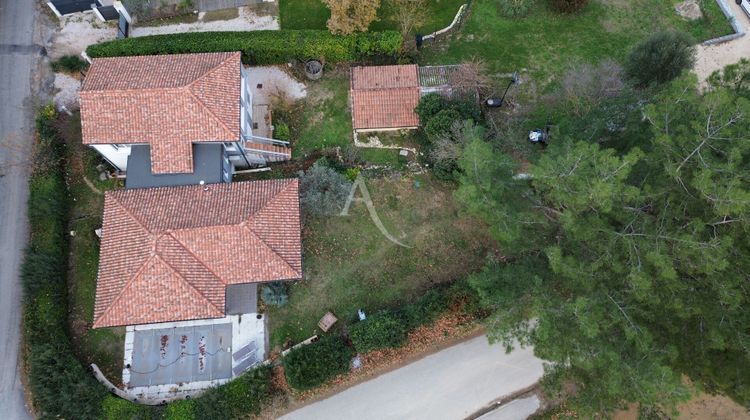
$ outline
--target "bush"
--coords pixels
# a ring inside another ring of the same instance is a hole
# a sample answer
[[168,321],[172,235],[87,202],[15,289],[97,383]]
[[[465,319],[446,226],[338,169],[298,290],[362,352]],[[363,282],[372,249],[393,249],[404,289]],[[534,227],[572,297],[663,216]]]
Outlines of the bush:
[[195,405],[194,400],[180,400],[169,403],[165,410],[165,420],[192,420],[196,418],[195,409]]
[[457,178],[457,174],[460,169],[456,160],[450,159],[442,159],[444,160],[439,160],[433,163],[433,173],[436,178],[442,181],[455,181]]
[[429,120],[439,112],[447,107],[447,102],[439,93],[429,93],[429,94],[422,96],[415,110],[415,112],[419,117],[421,125],[425,126]]
[[107,420],[136,419],[140,420],[153,419],[158,418],[154,414],[152,407],[137,404],[112,395],[107,395],[104,399],[102,403],[103,418]]
[[241,51],[243,62],[247,64],[279,64],[295,60],[317,59],[332,63],[363,60],[375,56],[395,56],[401,48],[403,38],[398,32],[392,31],[359,33],[345,36],[332,34],[322,30],[266,30],[264,31],[232,32],[196,32],[138,37],[105,42],[89,46],[86,51],[91,58],[122,56]]
[[55,127],[57,115],[52,105],[40,109],[36,119],[37,135],[37,144],[29,188],[28,210],[31,235],[22,265],[21,279],[25,292],[24,319],[24,339],[28,354],[26,358],[30,389],[35,407],[42,417],[92,419],[101,417],[102,402],[108,391],[92,377],[74,356],[72,345],[66,333],[67,329],[67,248],[65,233],[68,215],[68,199],[67,188],[64,178],[64,142],[58,137]]
[[605,59],[595,66],[587,63],[579,64],[570,68],[563,76],[558,91],[558,95],[565,108],[572,111],[577,116],[581,116],[604,100],[617,97],[625,86],[622,67],[612,59]]
[[406,329],[402,320],[394,314],[390,312],[380,312],[373,315],[368,316],[366,320],[355,323],[349,329],[349,335],[353,344],[357,351],[363,353],[382,348],[390,348],[402,346],[406,338]]
[[689,35],[681,32],[667,31],[654,34],[634,48],[627,59],[625,67],[625,73],[637,86],[642,87],[664,83],[674,79],[681,74],[684,70],[692,68],[695,62],[695,51],[693,45],[693,41]]
[[532,0],[497,0],[497,4],[500,14],[505,17],[510,18],[518,18],[525,17],[530,10],[532,4]]
[[461,115],[456,109],[443,109],[431,118],[428,121],[424,128],[427,135],[431,140],[448,134],[455,122],[461,120]]
[[415,301],[404,306],[401,310],[402,319],[407,329],[413,329],[433,321],[440,315],[448,309],[449,301],[447,297],[445,288],[439,289],[431,289]]
[[587,4],[589,0],[551,0],[551,3],[554,9],[562,13],[572,13],[577,12],[584,8]]
[[261,290],[261,298],[266,305],[278,307],[284,306],[288,301],[287,285],[283,282],[272,282],[263,286]]
[[198,398],[193,400],[192,409],[196,418],[207,419],[221,419],[245,417],[249,414],[257,415],[260,411],[262,404],[271,393],[271,376],[272,368],[268,366],[261,366],[245,373],[230,382],[215,388],[211,388]]
[[274,126],[274,130],[273,134],[274,138],[280,140],[284,141],[288,141],[290,137],[290,131],[289,126],[285,123],[279,123]]
[[50,63],[53,71],[58,72],[64,71],[74,73],[80,72],[88,67],[88,63],[79,56],[68,56],[64,56]]
[[348,372],[351,359],[354,354],[353,350],[345,344],[339,336],[323,336],[316,342],[291,351],[283,360],[283,364],[286,378],[289,385],[298,390],[307,390],[322,384],[337,375]]
[[351,182],[342,174],[327,166],[326,161],[323,159],[318,161],[301,176],[300,181],[300,202],[304,210],[309,214],[317,216],[325,216],[338,215],[342,210],[348,198],[351,188]]

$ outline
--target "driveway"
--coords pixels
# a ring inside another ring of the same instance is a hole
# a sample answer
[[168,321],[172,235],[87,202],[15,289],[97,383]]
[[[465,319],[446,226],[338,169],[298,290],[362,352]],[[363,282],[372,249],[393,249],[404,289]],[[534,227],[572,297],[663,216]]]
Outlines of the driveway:
[[502,345],[489,345],[486,336],[480,336],[436,353],[406,366],[350,388],[325,400],[310,404],[281,418],[287,420],[346,419],[369,420],[398,419],[453,420],[465,418],[493,402],[497,399],[533,385],[540,379],[543,373],[542,361],[534,356],[532,348],[518,349],[507,355]]
[[745,33],[743,37],[727,42],[715,45],[708,46],[700,45],[696,46],[696,63],[694,69],[698,76],[701,82],[705,81],[714,71],[722,69],[727,65],[736,63],[742,58],[750,58],[750,18],[734,0],[725,0],[726,4],[731,8],[739,24]]
[[31,109],[26,101],[31,95],[31,74],[38,61],[40,49],[32,44],[37,1],[0,0],[0,97],[2,101],[0,108],[0,314],[0,406],[3,418],[21,419],[30,417],[24,403],[23,388],[20,380],[19,355],[22,292],[18,275],[22,254],[27,238],[26,206],[27,192],[27,174],[24,161],[30,151],[31,141]]

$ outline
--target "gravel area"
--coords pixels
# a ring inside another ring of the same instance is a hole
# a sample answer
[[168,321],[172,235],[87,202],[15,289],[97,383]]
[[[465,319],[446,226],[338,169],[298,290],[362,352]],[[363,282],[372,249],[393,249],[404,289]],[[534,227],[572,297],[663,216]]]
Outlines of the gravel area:
[[93,12],[84,12],[61,17],[59,21],[59,31],[52,36],[51,43],[51,47],[47,49],[49,56],[53,59],[68,55],[80,55],[89,45],[104,41],[116,39],[117,30],[113,23],[106,22],[102,22],[95,16]]
[[[295,101],[305,97],[307,94],[305,85],[291,76],[281,68],[276,66],[257,66],[253,67],[245,67],[248,72],[255,104],[269,104],[276,99],[291,101]],[[262,85],[261,89],[257,85]]]
[[135,37],[160,34],[190,32],[234,31],[272,30],[276,30],[280,29],[278,16],[266,15],[262,15],[258,14],[246,7],[241,7],[237,18],[226,20],[203,22],[183,23],[170,25],[150,26],[135,26],[131,32],[131,36]]
[[81,87],[81,83],[78,78],[75,78],[63,73],[55,73],[54,86],[55,92],[56,92],[53,98],[53,102],[56,108],[60,110],[63,106],[71,111],[79,108],[79,92]]
[[721,69],[730,64],[736,63],[742,58],[750,58],[750,21],[747,14],[732,0],[725,1],[733,11],[738,22],[746,33],[743,37],[727,42],[715,45],[708,46],[698,45],[696,51],[696,63],[694,70],[702,84],[715,71]]

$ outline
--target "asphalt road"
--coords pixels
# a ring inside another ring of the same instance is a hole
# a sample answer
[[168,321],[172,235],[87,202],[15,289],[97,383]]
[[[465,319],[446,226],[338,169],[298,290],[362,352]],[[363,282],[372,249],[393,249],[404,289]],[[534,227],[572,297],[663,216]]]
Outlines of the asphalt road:
[[30,0],[0,0],[0,416],[4,419],[23,419],[31,417],[25,406],[19,366],[19,355],[22,293],[18,275],[22,252],[27,239],[26,202],[27,196],[27,168],[22,164],[31,146],[31,129],[32,109],[29,105],[32,88],[32,72],[39,60],[39,48],[32,45],[37,2]]
[[281,418],[285,420],[351,419],[362,420],[408,419],[413,420],[459,420],[471,415],[501,397],[506,396],[535,384],[543,374],[542,361],[534,356],[532,348],[518,349],[507,355],[501,345],[489,345],[486,336],[480,336],[429,356],[403,367],[348,389],[327,399],[308,405]]

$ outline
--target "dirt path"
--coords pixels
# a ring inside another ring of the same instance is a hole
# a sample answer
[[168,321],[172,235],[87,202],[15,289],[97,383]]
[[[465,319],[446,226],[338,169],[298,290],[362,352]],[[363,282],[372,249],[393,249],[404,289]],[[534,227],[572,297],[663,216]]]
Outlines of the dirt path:
[[742,58],[750,58],[750,32],[750,19],[748,16],[734,0],[727,0],[726,2],[732,10],[736,18],[746,35],[735,40],[715,45],[708,46],[698,45],[696,53],[696,63],[694,70],[697,74],[702,84],[714,71],[719,70],[730,64],[734,64]]

